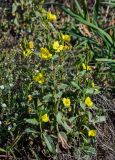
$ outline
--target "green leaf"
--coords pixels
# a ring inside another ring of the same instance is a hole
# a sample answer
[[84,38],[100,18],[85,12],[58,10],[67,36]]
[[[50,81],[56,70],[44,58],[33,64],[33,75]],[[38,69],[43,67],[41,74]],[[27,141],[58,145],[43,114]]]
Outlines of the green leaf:
[[57,86],[59,90],[64,90],[69,86],[66,84],[61,83],[61,84],[58,85],[60,86]]
[[69,125],[68,127],[68,125],[65,120],[62,124],[62,125],[64,128],[68,133],[72,132],[72,127],[71,129]]
[[26,122],[33,125],[38,125],[39,124],[37,120],[34,118],[30,119],[25,119]]
[[35,13],[36,17],[39,17],[40,15],[40,14],[37,10]]
[[100,59],[96,59],[96,61],[101,62],[110,62],[115,63],[115,60],[103,58],[98,58]]
[[86,70],[82,70],[84,71],[80,71],[79,74],[80,76],[84,76],[86,74]]
[[60,55],[55,54],[52,58],[52,60],[57,60],[59,56]]
[[93,12],[94,12],[93,19],[94,23],[97,24],[97,21],[99,9],[99,0],[95,0],[97,1],[95,2]]
[[98,123],[105,122],[106,121],[106,117],[104,116],[97,116],[96,119],[96,121],[94,122]]
[[83,11],[82,10],[77,0],[75,0],[75,4],[77,8],[78,9],[81,16],[84,17]]
[[45,102],[49,101],[49,100],[52,96],[52,94],[50,93],[48,94],[47,95],[43,97],[43,99]]
[[38,134],[38,132],[30,128],[28,128],[26,129],[25,130],[26,133],[31,133]]
[[83,149],[86,154],[91,155],[95,155],[96,153],[96,148],[88,146],[84,146]]
[[87,88],[86,90],[86,94],[93,94],[94,93],[94,89],[92,88]]
[[88,3],[86,0],[82,2],[83,9],[84,15],[84,17],[82,18],[84,18],[89,21],[90,21],[88,13],[87,3]]
[[6,150],[4,150],[4,149],[0,148],[0,152],[5,152],[6,154]]
[[17,18],[14,19],[14,24],[18,26],[19,26],[19,24]]
[[59,91],[56,95],[56,98],[61,98],[63,93],[61,90],[60,93]]
[[12,13],[15,13],[17,9],[17,6],[14,2],[12,5]]
[[[64,121],[64,117],[61,117],[64,115],[60,112],[58,112],[57,116],[56,114],[56,119],[59,125],[60,123],[61,127],[62,125],[63,127],[67,132],[71,132],[72,130],[68,125],[66,121]],[[62,120],[62,118],[63,118],[63,119]]]
[[89,110],[87,113],[89,120],[89,122],[92,122],[92,114]]
[[46,144],[48,148],[51,153],[55,153],[56,151],[55,152],[55,147],[52,137],[51,139],[51,135],[50,137],[47,133],[43,133],[43,137]]
[[70,119],[69,117],[69,122],[72,123],[74,123],[76,121],[76,117],[71,117]]
[[85,110],[85,104],[81,101],[80,100],[80,105],[83,110]]
[[79,90],[80,88],[80,87],[76,82],[72,81],[71,83],[73,87],[74,87]]
[[62,120],[62,113],[60,112],[58,112],[56,116],[56,121],[57,119],[58,124],[62,124],[63,123]]

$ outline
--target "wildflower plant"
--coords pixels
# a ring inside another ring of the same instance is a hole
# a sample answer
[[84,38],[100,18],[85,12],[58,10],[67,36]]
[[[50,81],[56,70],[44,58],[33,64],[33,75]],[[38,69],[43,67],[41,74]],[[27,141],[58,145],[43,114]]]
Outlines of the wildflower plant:
[[[0,113],[1,111],[0,120],[0,134],[2,135],[0,139],[0,151],[10,154],[15,158],[17,155],[22,156],[18,151],[27,141],[27,148],[25,147],[26,152],[31,152],[31,158],[35,158],[39,150],[42,154],[42,148],[46,155],[52,154],[56,155],[60,153],[61,148],[67,151],[72,149],[76,152],[76,148],[71,147],[76,144],[84,151],[86,146],[94,150],[94,154],[96,153],[95,142],[97,133],[96,128],[99,119],[103,113],[98,108],[93,101],[93,96],[99,93],[99,87],[94,85],[93,75],[95,71],[95,66],[91,63],[93,56],[91,47],[87,41],[81,42],[78,45],[77,39],[75,46],[71,41],[73,37],[67,33],[67,34],[57,27],[58,22],[55,14],[50,11],[46,11],[43,7],[43,1],[37,5],[37,1],[31,1],[27,6],[35,7],[32,13],[23,18],[31,19],[32,24],[26,24],[25,29],[31,30],[31,34],[26,33],[19,39],[18,46],[12,50],[10,54],[6,58],[2,52],[4,59],[4,64],[0,64],[1,69],[5,65],[5,70],[0,73],[0,80],[1,84],[0,91]],[[26,5],[20,0],[20,4],[22,8]],[[17,8],[13,6],[13,14],[15,14]],[[6,136],[10,137],[10,141],[3,137]],[[18,16],[20,24],[21,22],[20,16]],[[89,149],[86,154],[89,154]],[[76,44],[78,48],[76,49]],[[27,151],[29,147],[29,151]]]

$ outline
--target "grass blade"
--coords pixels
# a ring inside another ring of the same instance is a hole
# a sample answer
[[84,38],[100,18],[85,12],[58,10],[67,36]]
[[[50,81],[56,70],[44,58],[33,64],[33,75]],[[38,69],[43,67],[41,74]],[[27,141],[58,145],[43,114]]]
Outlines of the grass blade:
[[81,16],[84,17],[84,14],[78,2],[76,1],[78,0],[75,0],[75,4],[77,9],[78,9]]

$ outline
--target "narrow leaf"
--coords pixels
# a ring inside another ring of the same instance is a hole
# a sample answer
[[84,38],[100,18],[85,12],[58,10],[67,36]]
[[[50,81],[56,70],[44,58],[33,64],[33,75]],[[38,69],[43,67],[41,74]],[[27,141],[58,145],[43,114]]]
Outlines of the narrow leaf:
[[25,119],[26,122],[33,125],[38,125],[39,124],[37,120],[34,118],[30,119]]
[[51,153],[55,153],[55,148],[54,143],[51,137],[52,136],[50,136],[46,133],[44,133],[43,136],[45,142],[48,148]]
[[0,152],[4,152],[7,153],[5,152],[7,151],[2,148],[0,148]]

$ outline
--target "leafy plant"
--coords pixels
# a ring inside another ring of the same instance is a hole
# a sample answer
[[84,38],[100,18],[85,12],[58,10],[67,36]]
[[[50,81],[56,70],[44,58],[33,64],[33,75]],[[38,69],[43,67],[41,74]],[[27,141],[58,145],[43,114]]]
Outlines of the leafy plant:
[[[111,70],[111,74],[106,75],[114,75],[114,62],[113,58],[114,44],[114,35],[110,36],[107,29],[104,30],[96,20],[98,17],[100,3],[97,0],[93,11],[93,18],[91,18],[88,12],[87,4],[83,3],[83,6],[75,0],[75,4],[76,12],[69,8],[59,4],[54,4],[59,7],[66,13],[73,18],[71,27],[67,27],[67,22],[61,27],[60,12],[56,16],[52,11],[48,11],[42,7],[48,5],[42,1],[25,0],[25,4],[22,0],[18,1],[16,0],[10,2],[8,7],[5,3],[1,3],[4,7],[4,13],[2,21],[6,21],[1,25],[2,33],[2,46],[4,41],[4,31],[6,40],[7,41],[9,30],[7,31],[9,27],[18,34],[17,43],[10,48],[4,47],[2,48],[0,58],[0,105],[0,154],[11,156],[15,159],[28,157],[31,159],[40,159],[48,157],[52,155],[56,157],[62,151],[60,150],[68,151],[77,155],[76,146],[84,155],[91,156],[96,154],[95,141],[97,133],[96,126],[101,123],[107,120],[102,109],[95,105],[93,98],[96,95],[100,93],[100,87],[95,83],[95,79],[99,79],[98,75],[101,73],[101,68],[104,69],[103,65],[107,65],[107,69]],[[11,21],[7,19],[7,14],[12,16]],[[104,62],[102,66],[100,63]],[[98,41],[101,39],[102,42]]]

